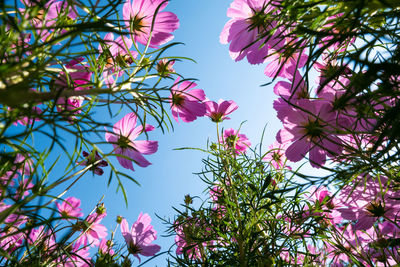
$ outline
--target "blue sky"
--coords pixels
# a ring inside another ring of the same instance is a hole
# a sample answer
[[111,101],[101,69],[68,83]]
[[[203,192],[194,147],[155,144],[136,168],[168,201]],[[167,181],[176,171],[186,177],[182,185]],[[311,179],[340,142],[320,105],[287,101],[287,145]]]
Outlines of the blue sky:
[[[230,58],[227,45],[219,44],[219,35],[225,23],[229,20],[225,15],[231,1],[221,0],[172,0],[166,10],[176,13],[180,21],[180,28],[174,33],[175,37],[174,41],[185,43],[169,50],[168,55],[185,56],[193,59],[198,63],[186,62],[177,62],[174,67],[177,72],[188,78],[197,78],[198,87],[204,90],[210,100],[219,101],[217,99],[234,100],[240,108],[230,115],[231,119],[222,123],[222,128],[238,128],[242,122],[241,133],[245,133],[254,146],[260,142],[263,129],[266,125],[263,151],[267,150],[268,145],[274,142],[276,133],[280,128],[280,124],[272,107],[272,102],[277,97],[273,94],[272,85],[265,87],[259,86],[270,81],[263,73],[265,65],[252,66],[245,61],[235,62]],[[175,214],[172,207],[178,207],[183,201],[184,195],[199,196],[204,200],[208,195],[204,191],[205,185],[194,173],[202,171],[201,159],[207,155],[197,150],[173,150],[182,147],[191,147],[206,148],[208,140],[216,141],[216,125],[205,116],[191,123],[175,123],[173,132],[162,134],[159,129],[149,133],[149,139],[159,141],[159,149],[156,154],[145,157],[153,164],[146,168],[135,167],[136,171],[124,170],[140,183],[140,187],[126,179],[125,186],[130,204],[126,208],[122,193],[115,193],[116,182],[107,187],[108,175],[96,176],[88,174],[68,192],[66,196],[74,196],[82,199],[82,207],[85,213],[90,212],[103,194],[108,216],[102,221],[110,230],[114,229],[116,216],[121,215],[127,219],[130,225],[135,222],[140,212],[149,213],[152,218],[154,227],[158,232],[158,238],[155,243],[162,246],[162,251],[168,250],[173,244],[173,237],[163,238],[167,227],[154,215],[173,220]],[[151,262],[147,266],[166,266],[165,256],[161,256]],[[116,230],[116,239],[123,242],[120,230]],[[113,123],[122,118],[125,113],[121,113]],[[115,167],[120,165],[115,161]]]

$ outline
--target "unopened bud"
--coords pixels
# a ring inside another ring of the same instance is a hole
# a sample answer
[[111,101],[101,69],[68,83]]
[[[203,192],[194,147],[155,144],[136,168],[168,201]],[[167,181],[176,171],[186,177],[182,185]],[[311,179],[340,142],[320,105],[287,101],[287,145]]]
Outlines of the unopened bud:
[[189,205],[193,203],[193,201],[192,197],[188,194],[186,195],[185,196],[184,201],[186,205]]
[[96,212],[97,214],[101,215],[105,213],[106,211],[106,207],[105,209],[104,203],[99,203],[101,204],[97,205]]
[[217,144],[213,143],[212,143],[210,147],[211,150],[216,150],[217,148]]
[[118,224],[122,224],[121,223],[123,219],[123,217],[119,215],[118,214],[116,221]]

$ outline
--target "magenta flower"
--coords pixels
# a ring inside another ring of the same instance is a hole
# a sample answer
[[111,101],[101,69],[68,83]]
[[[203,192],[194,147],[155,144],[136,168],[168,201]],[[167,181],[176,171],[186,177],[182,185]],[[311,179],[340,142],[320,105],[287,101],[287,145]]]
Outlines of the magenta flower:
[[298,69],[303,68],[309,57],[305,54],[302,54],[296,53],[287,58],[277,52],[272,53],[267,59],[270,62],[265,69],[264,74],[269,77],[282,77],[291,80],[293,79],[294,75],[298,70]]
[[[55,27],[57,23],[61,17],[74,21],[78,16],[74,6],[70,5],[68,1],[62,0],[51,0],[46,2],[43,9],[39,9],[39,11],[36,17],[30,17],[32,20],[32,24],[36,30],[38,34],[41,41],[48,41],[54,36],[55,30],[50,27]],[[23,4],[27,6],[33,6],[37,5],[38,1],[28,0],[22,0]],[[57,30],[61,33],[65,33],[67,31],[63,28]],[[27,16],[29,14],[24,14]],[[25,10],[21,10],[22,12]]]
[[222,218],[225,214],[226,210],[226,207],[223,205],[224,201],[224,189],[220,185],[216,185],[212,187],[209,192],[210,198],[212,201],[214,205],[213,210],[216,212],[217,216]]
[[343,188],[340,194],[341,203],[344,207],[338,209],[344,219],[352,221],[357,221],[353,227],[357,230],[365,230],[369,229],[377,222],[383,218],[397,221],[400,214],[400,205],[397,200],[400,197],[399,192],[391,189],[387,178],[383,176],[379,176],[380,183],[376,177],[375,179],[368,175],[365,176],[360,176],[355,180],[356,186],[352,185],[348,185]]
[[104,171],[99,167],[107,167],[108,165],[108,163],[104,160],[100,160],[102,159],[98,152],[96,151],[91,151],[90,155],[88,152],[84,151],[82,153],[86,160],[80,163],[79,165],[87,166],[91,166],[90,169],[91,170],[92,170],[94,174],[101,175],[103,175]]
[[[184,225],[177,225],[175,228],[176,235],[175,238],[175,243],[177,246],[176,253],[177,255],[181,255],[185,253],[189,256],[190,259],[201,259],[201,255],[199,247],[199,245],[191,242],[189,237],[185,235],[185,228],[192,228],[192,226],[188,225],[191,222],[188,222]],[[204,247],[208,246],[207,245],[206,241],[205,243],[204,241]]]
[[328,242],[324,242],[326,247],[325,248],[328,259],[332,260],[333,266],[347,266],[342,263],[352,263],[352,259],[348,255],[348,253],[342,253],[344,252],[337,247],[342,248],[348,251],[358,260],[362,262],[363,261],[359,252],[361,248],[361,243],[358,235],[351,224],[341,227],[334,227],[332,232],[334,233],[333,237]]
[[101,214],[93,213],[86,218],[85,221],[79,221],[73,226],[78,230],[82,232],[76,241],[76,244],[80,246],[80,245],[87,246],[87,245],[94,246],[99,246],[100,242],[100,239],[107,237],[107,229],[104,225],[100,224],[101,220],[107,215]]
[[[3,227],[0,231],[0,248],[9,252],[14,251],[18,247],[20,247],[25,239],[25,234],[19,230],[21,225],[27,222],[28,218],[23,215],[19,215],[20,211],[16,211],[5,218]],[[9,208],[13,209],[11,205],[7,205],[1,202],[0,205],[0,213],[9,213]]]
[[[55,80],[54,84],[54,88],[61,91],[68,90],[81,90],[88,89],[88,85],[90,82],[92,72],[90,72],[87,65],[80,65],[79,63],[85,59],[81,58],[77,58],[67,63],[65,67],[68,73],[63,72],[65,71],[60,72],[59,77]],[[82,96],[72,96],[70,97],[62,97],[58,98],[56,103],[58,112],[71,111],[76,114],[82,113],[80,109],[84,99]]]
[[204,102],[204,103],[206,107],[206,116],[210,117],[213,122],[220,122],[226,119],[230,119],[230,118],[226,116],[230,114],[238,108],[238,106],[233,100],[229,101],[225,101],[221,99],[217,103],[213,101],[208,101]]
[[62,217],[67,218],[78,218],[82,216],[83,216],[83,214],[80,207],[81,203],[80,199],[78,199],[74,197],[68,197],[68,198],[64,200],[61,204],[57,202],[56,205],[58,210]]
[[193,121],[198,117],[204,116],[206,113],[206,107],[204,103],[201,102],[205,100],[205,92],[201,89],[191,89],[197,86],[195,82],[185,81],[179,82],[179,77],[175,82],[171,89],[170,101],[171,103],[171,111],[174,118],[179,123],[178,118],[181,118],[183,122],[189,122]]
[[[133,42],[131,38],[124,36],[119,36],[114,40],[114,33],[107,33],[103,39],[110,55],[106,55],[111,57],[107,57],[107,63],[110,65],[115,65],[119,62],[114,60],[119,59],[123,59],[127,63],[132,63],[137,56],[139,54],[135,51],[129,51],[133,44]],[[103,46],[99,45],[98,49],[100,54],[105,53]],[[131,54],[133,57],[132,59]]]
[[175,60],[171,60],[163,59],[157,62],[156,69],[158,73],[161,77],[168,77],[173,73],[175,73],[175,69],[173,67],[174,63],[175,65]]
[[133,44],[133,42],[130,38],[123,36],[119,36],[114,40],[114,33],[109,33],[104,36],[104,41],[109,51],[104,51],[103,47],[99,44],[99,53],[101,54],[105,53],[107,63],[105,67],[105,71],[103,73],[107,86],[111,86],[115,83],[114,76],[116,75],[120,78],[124,72],[119,69],[124,68],[129,64],[132,64],[134,58],[135,60],[138,54],[136,51],[129,51]]
[[50,230],[45,231],[44,226],[40,226],[36,229],[31,229],[27,238],[27,242],[36,246],[43,246],[44,248],[44,252],[48,255],[52,253],[56,247],[57,246],[55,234]]
[[111,256],[115,254],[115,252],[112,248],[113,245],[111,240],[103,239],[100,241],[99,248],[99,253],[102,255],[109,255]]
[[231,18],[225,25],[220,35],[220,42],[223,44],[230,44],[229,48],[231,57],[236,61],[242,60],[246,55],[249,63],[254,64],[263,63],[268,53],[269,49],[279,50],[283,43],[283,37],[279,37],[282,31],[276,31],[270,36],[265,36],[267,32],[275,27],[276,22],[269,20],[267,25],[266,20],[268,20],[268,14],[276,12],[276,8],[272,5],[270,0],[260,0],[256,1],[242,0],[234,0],[231,4],[227,12],[227,16]]
[[221,144],[224,144],[227,149],[232,150],[237,154],[246,153],[247,148],[251,146],[251,142],[248,139],[245,134],[239,134],[239,131],[232,128],[225,130],[223,136],[220,141]]
[[[168,42],[175,37],[170,33],[179,28],[179,21],[176,15],[170,12],[160,12],[166,7],[168,3],[167,1],[159,0],[132,0],[127,0],[123,6],[123,19],[125,20],[125,24],[132,34],[134,38],[134,40],[144,45],[146,45],[150,37],[150,47],[155,48]],[[159,8],[157,14],[155,14],[157,8]],[[152,25],[153,18],[155,23]]]
[[140,214],[137,220],[130,229],[127,221],[124,218],[121,223],[121,232],[126,242],[129,252],[137,258],[138,258],[139,262],[141,261],[139,254],[145,256],[153,256],[160,251],[161,247],[155,244],[150,244],[157,239],[157,233],[150,224],[151,223],[151,219],[149,215],[140,213]]
[[13,251],[22,245],[25,238],[24,234],[20,232],[20,230],[16,227],[12,225],[9,225],[9,226],[0,231],[0,249],[4,251],[11,252]]
[[20,174],[30,176],[34,169],[34,163],[32,159],[29,154],[27,155],[28,157],[23,156],[25,155],[20,154],[16,154],[16,159],[15,157],[14,164],[19,167],[18,168],[16,171]]
[[318,210],[322,210],[322,213],[313,211],[311,215],[318,216],[324,216],[325,222],[330,224],[332,223],[337,224],[341,223],[343,219],[338,209],[342,207],[341,202],[335,197],[331,193],[326,187],[322,186],[317,187],[313,186],[310,191],[311,191],[311,195],[306,195],[308,199],[312,201],[313,207],[311,208]]
[[54,83],[54,87],[59,90],[73,89],[74,90],[81,90],[85,89],[90,82],[92,72],[88,68],[90,67],[87,65],[83,65],[79,64],[84,60],[83,56],[70,61],[65,64],[65,68],[67,72],[61,71]]
[[309,97],[308,88],[306,83],[302,75],[297,71],[295,71],[292,78],[291,77],[290,82],[284,81],[278,81],[274,87],[274,93],[277,95],[282,97],[285,101],[286,102],[290,101],[291,102],[295,101],[299,99],[308,99]]
[[291,143],[286,150],[286,155],[289,160],[295,162],[300,161],[308,152],[311,166],[318,168],[325,164],[326,156],[335,157],[342,151],[342,140],[338,137],[337,130],[341,130],[346,123],[337,118],[336,112],[333,112],[330,105],[324,101],[316,100],[313,101],[305,99],[301,99],[296,102],[297,108],[291,107],[285,111],[285,116],[280,117],[283,122],[284,128],[279,131],[277,135],[277,141],[283,144]]
[[[187,255],[191,259],[201,259],[202,255],[200,251],[200,247],[204,249],[203,251],[210,250],[215,250],[215,241],[211,239],[212,234],[212,230],[209,226],[208,223],[201,219],[197,218],[189,217],[185,217],[178,220],[174,222],[174,229],[176,233],[175,240],[175,244],[177,245],[176,254],[179,255],[183,254]],[[209,240],[209,241],[199,243],[199,239],[203,239],[204,238]]]
[[117,156],[117,158],[122,167],[129,169],[134,170],[132,162],[133,161],[141,167],[148,167],[151,163],[144,158],[142,154],[148,155],[156,152],[158,148],[158,141],[138,140],[134,140],[144,131],[150,131],[155,130],[153,126],[146,124],[144,128],[141,124],[136,128],[137,118],[136,113],[129,113],[113,126],[113,133],[107,132],[105,136],[107,142],[112,143],[114,148],[114,152]]
[[91,266],[91,259],[89,249],[91,248],[87,247],[80,248],[80,243],[76,242],[71,246],[72,250],[69,253],[70,257],[66,258],[65,256],[57,260],[61,263],[62,263],[62,266],[69,267],[87,267]]
[[[276,169],[281,169],[286,166],[286,158],[285,151],[287,147],[287,145],[281,144],[276,141],[268,147],[269,151],[268,152],[263,159],[264,160],[268,162]],[[290,170],[290,167],[286,167],[289,168]]]

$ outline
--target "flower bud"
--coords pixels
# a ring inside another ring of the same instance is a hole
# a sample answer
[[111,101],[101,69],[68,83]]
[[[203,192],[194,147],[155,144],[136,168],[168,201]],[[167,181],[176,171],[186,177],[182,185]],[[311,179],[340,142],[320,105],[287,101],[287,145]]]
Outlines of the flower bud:
[[193,198],[188,194],[186,195],[185,196],[184,201],[186,205],[189,205],[193,203]]
[[104,205],[104,203],[99,203],[101,204],[97,205],[96,209],[96,213],[99,215],[103,215],[102,214],[106,213],[106,209]]

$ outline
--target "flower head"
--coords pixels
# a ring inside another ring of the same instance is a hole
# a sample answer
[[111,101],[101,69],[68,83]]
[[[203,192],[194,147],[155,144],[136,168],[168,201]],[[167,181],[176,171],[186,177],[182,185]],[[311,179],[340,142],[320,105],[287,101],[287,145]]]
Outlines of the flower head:
[[[286,160],[285,151],[287,147],[287,146],[280,143],[276,141],[267,148],[270,150],[265,156],[263,160],[270,162],[275,169],[282,169],[286,164]],[[290,167],[286,167],[289,168],[290,170]]]
[[197,86],[197,84],[189,81],[185,81],[179,82],[179,77],[172,86],[170,98],[171,106],[171,111],[174,118],[178,123],[178,118],[180,118],[185,122],[189,122],[193,121],[198,117],[204,116],[206,113],[206,108],[204,103],[201,102],[205,100],[205,92],[201,89],[192,89]]
[[230,118],[226,116],[230,114],[238,108],[238,106],[233,100],[229,101],[225,101],[221,99],[217,103],[213,101],[207,101],[204,103],[206,107],[206,116],[210,117],[213,122],[220,122],[226,119],[230,119]]
[[151,164],[151,163],[144,158],[142,154],[148,155],[156,152],[158,148],[158,141],[138,140],[134,140],[144,131],[150,131],[154,130],[154,127],[146,124],[144,128],[140,125],[136,127],[137,117],[135,113],[128,113],[119,121],[113,126],[113,133],[109,132],[106,132],[106,138],[107,142],[112,143],[114,148],[114,153],[118,155],[122,155],[125,157],[117,156],[117,158],[122,167],[129,169],[134,170],[132,162],[133,161],[137,164],[142,167],[146,167]]
[[102,255],[109,255],[111,256],[115,254],[115,251],[112,249],[113,243],[111,240],[103,239],[102,239],[99,245],[99,253]]
[[89,154],[88,152],[84,151],[83,150],[82,154],[85,158],[85,161],[81,162],[79,165],[87,166],[91,166],[90,169],[91,170],[92,170],[94,174],[101,175],[103,175],[104,171],[99,167],[107,167],[108,165],[108,163],[104,160],[100,160],[102,159],[98,152],[97,151],[93,151]]
[[[166,7],[168,3],[167,1],[159,0],[132,0],[127,0],[123,6],[123,17],[126,26],[130,31],[134,37],[134,40],[144,45],[146,45],[149,39],[151,38],[150,43],[150,47],[156,47],[164,44],[173,39],[172,32],[179,28],[179,21],[176,15],[170,12],[160,12]],[[152,25],[153,20],[154,20],[154,24]]]
[[129,230],[129,225],[125,218],[121,223],[121,231],[127,245],[129,253],[130,253],[139,259],[139,263],[141,260],[138,254],[145,256],[152,256],[159,252],[161,248],[160,246],[155,244],[150,244],[157,239],[157,233],[150,224],[151,220],[150,215],[141,213],[136,221]]
[[242,0],[234,0],[227,12],[227,16],[231,18],[225,25],[220,35],[220,42],[224,44],[230,43],[229,49],[231,57],[236,61],[242,60],[246,56],[250,64],[256,64],[263,63],[268,53],[268,50],[272,48],[276,50],[279,50],[283,43],[283,39],[281,36],[281,30],[275,31],[272,35],[268,31],[275,27],[276,23],[269,18],[269,14],[276,12],[276,7],[270,3],[270,0],[260,0],[256,1]]
[[123,36],[119,36],[114,40],[114,33],[109,33],[105,35],[104,40],[104,48],[108,48],[103,50],[103,46],[99,45],[99,52],[103,58],[104,57],[106,61],[105,70],[103,74],[105,82],[108,86],[112,86],[115,82],[114,76],[116,75],[120,78],[123,74],[125,72],[120,69],[124,68],[130,64],[132,64],[136,58],[138,54],[136,51],[129,51],[133,44],[133,41],[129,37]]
[[248,139],[245,134],[239,134],[239,131],[232,128],[225,130],[223,136],[220,141],[221,144],[224,144],[227,149],[232,150],[237,154],[245,153],[248,147],[251,146],[251,142]]
[[74,197],[69,197],[61,203],[56,203],[57,208],[59,212],[63,217],[68,218],[77,218],[83,216],[83,214],[81,211],[80,205],[81,203],[80,199],[78,199]]
[[[59,91],[70,90],[82,90],[87,89],[91,78],[92,72],[90,72],[87,65],[83,65],[79,64],[84,58],[78,58],[68,62],[65,66],[66,72],[62,71],[54,82],[54,88]],[[56,102],[57,112],[71,112],[75,114],[81,113],[80,108],[83,102],[84,98],[81,96],[72,96],[70,97],[59,97]]]
[[337,118],[336,112],[333,112],[329,104],[324,101],[316,100],[301,99],[296,102],[297,108],[289,107],[282,113],[278,108],[277,112],[283,114],[279,117],[283,122],[284,128],[279,131],[277,135],[277,141],[282,144],[287,144],[286,155],[289,160],[295,162],[300,161],[309,152],[310,163],[314,167],[319,168],[325,164],[327,155],[333,158],[339,154],[343,149],[341,140],[335,132],[344,127],[345,122]]
[[93,213],[87,217],[84,221],[79,221],[73,226],[78,230],[82,232],[79,237],[76,241],[77,244],[85,246],[89,245],[92,246],[98,246],[100,243],[100,239],[107,237],[107,229],[104,225],[100,224],[101,220],[105,217],[105,214],[101,214]]
[[175,73],[175,69],[173,67],[174,63],[175,65],[175,60],[171,60],[163,59],[157,62],[156,69],[158,73],[161,77],[169,77],[171,73]]

